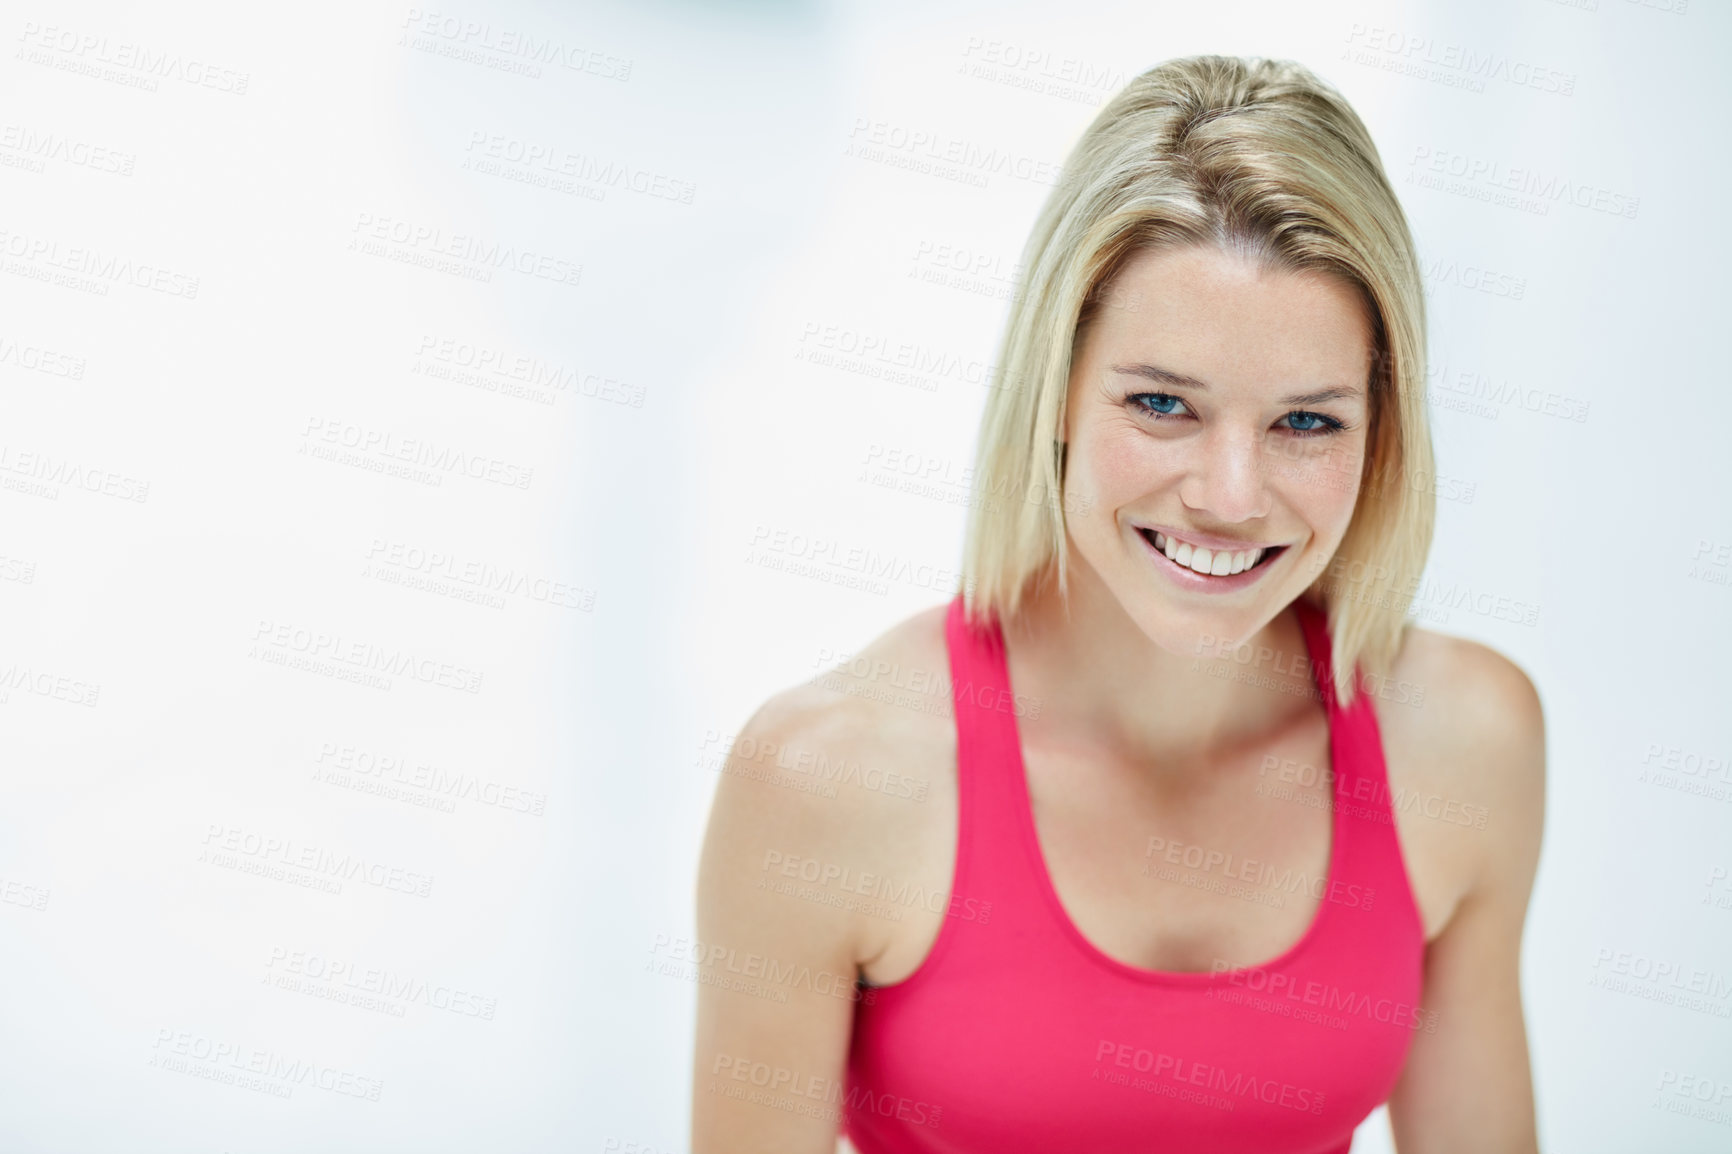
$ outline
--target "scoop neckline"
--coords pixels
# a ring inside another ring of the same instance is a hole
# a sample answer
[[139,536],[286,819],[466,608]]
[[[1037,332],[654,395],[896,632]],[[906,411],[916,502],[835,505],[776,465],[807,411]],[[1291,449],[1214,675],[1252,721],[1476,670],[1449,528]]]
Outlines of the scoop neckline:
[[[1252,965],[1218,970],[1181,971],[1144,968],[1112,957],[1084,935],[1062,903],[1054,885],[1035,826],[1020,727],[1014,713],[1007,714],[1014,757],[1014,778],[1023,843],[1039,887],[1065,936],[1086,956],[1113,972],[1146,983],[1209,986],[1251,974],[1284,968],[1302,955],[1321,934],[1331,916],[1328,894],[1339,879],[1344,842],[1343,795],[1346,775],[1340,763],[1338,740],[1338,703],[1320,681],[1325,675],[1311,641],[1311,630],[1303,618],[1306,608],[1295,603],[1295,612],[1300,615],[1300,628],[1313,676],[1312,681],[1323,700],[1329,736],[1330,768],[1333,775],[1330,812],[1330,847],[1322,900],[1302,935],[1278,955]],[[1012,692],[1007,648],[999,620],[993,618],[999,674],[1006,692]]]

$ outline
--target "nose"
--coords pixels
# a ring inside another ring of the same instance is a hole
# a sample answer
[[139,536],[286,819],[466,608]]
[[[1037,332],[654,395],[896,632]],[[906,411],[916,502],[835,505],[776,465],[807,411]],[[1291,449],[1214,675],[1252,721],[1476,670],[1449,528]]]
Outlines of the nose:
[[1194,454],[1178,491],[1180,499],[1190,510],[1207,515],[1224,523],[1236,523],[1266,517],[1272,511],[1272,498],[1263,464],[1263,444],[1259,431],[1234,429],[1224,425],[1220,425],[1192,441]]

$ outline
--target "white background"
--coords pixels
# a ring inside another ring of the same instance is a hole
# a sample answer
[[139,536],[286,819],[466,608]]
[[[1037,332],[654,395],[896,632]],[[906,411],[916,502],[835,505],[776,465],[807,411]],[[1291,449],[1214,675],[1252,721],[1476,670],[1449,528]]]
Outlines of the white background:
[[[5,5],[0,78],[0,1147],[10,1151],[578,1150],[686,1148],[695,986],[645,966],[692,929],[695,865],[721,745],[763,699],[950,593],[964,518],[956,476],[969,462],[1008,287],[1045,186],[1014,169],[1056,164],[1111,90],[1161,59],[1198,52],[1292,56],[1341,87],[1373,130],[1426,262],[1441,499],[1424,623],[1494,645],[1531,673],[1547,706],[1550,778],[1545,848],[1527,932],[1523,975],[1544,1149],[1720,1151],[1732,1144],[1732,732],[1726,717],[1732,554],[1725,357],[1728,13],[1702,0],[1421,4],[482,4],[415,18],[407,5]],[[761,547],[782,531],[889,558],[903,576],[866,589],[767,567]],[[849,153],[878,124],[1012,162],[971,184]],[[807,359],[828,340],[912,344],[941,366],[919,388]],[[1513,207],[1446,168],[1474,161],[1595,192],[1629,216],[1541,197]],[[510,179],[545,169],[487,156],[496,145],[588,172],[563,189]],[[892,459],[939,478],[915,493],[871,483]],[[508,367],[526,363],[565,386],[514,396]],[[558,45],[563,57],[522,72],[524,36]],[[275,1092],[219,1081],[258,1060]],[[1679,1114],[1693,1094],[1719,1095],[1720,1121]],[[1390,1148],[1381,1111],[1355,1149]],[[339,869],[339,893],[293,883]],[[351,680],[370,659],[405,671]]]

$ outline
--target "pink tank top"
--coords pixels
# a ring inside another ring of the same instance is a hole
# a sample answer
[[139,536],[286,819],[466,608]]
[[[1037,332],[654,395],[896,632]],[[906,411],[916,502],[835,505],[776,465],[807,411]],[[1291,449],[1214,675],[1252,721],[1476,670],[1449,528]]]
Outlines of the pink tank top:
[[[1036,839],[1001,631],[966,627],[958,595],[946,620],[958,741],[959,838],[949,905],[936,941],[915,973],[856,1002],[846,1079],[843,1128],[860,1154],[1242,1154],[1346,1154],[1356,1126],[1386,1098],[1399,1076],[1415,1031],[1436,1029],[1435,1013],[1420,1008],[1424,934],[1398,845],[1378,727],[1366,693],[1343,711],[1331,691],[1328,633],[1319,609],[1296,602],[1317,687],[1328,713],[1333,776],[1332,835],[1327,879],[1299,879],[1320,904],[1305,935],[1282,954],[1257,966],[1194,972],[1151,971],[1112,959],[1083,937],[1058,900]],[[1292,893],[1284,874],[1253,879],[1263,892]]]

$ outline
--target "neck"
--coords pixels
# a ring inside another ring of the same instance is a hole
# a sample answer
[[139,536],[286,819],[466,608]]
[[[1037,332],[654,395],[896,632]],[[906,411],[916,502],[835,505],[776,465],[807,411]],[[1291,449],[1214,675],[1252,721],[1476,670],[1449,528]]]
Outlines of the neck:
[[[1055,741],[1108,745],[1141,763],[1173,768],[1208,763],[1216,753],[1234,748],[1291,721],[1307,709],[1321,708],[1306,690],[1312,683],[1305,663],[1288,661],[1282,670],[1259,669],[1257,681],[1219,674],[1222,669],[1241,672],[1252,667],[1235,664],[1226,653],[1171,653],[1150,640],[1093,570],[1072,550],[1068,597],[1060,597],[1054,581],[1040,582],[1004,635],[1015,691],[1041,702],[1040,728]],[[1306,654],[1305,641],[1294,609],[1289,605],[1245,643],[1283,654]],[[1272,691],[1270,679],[1292,682],[1297,692]]]

